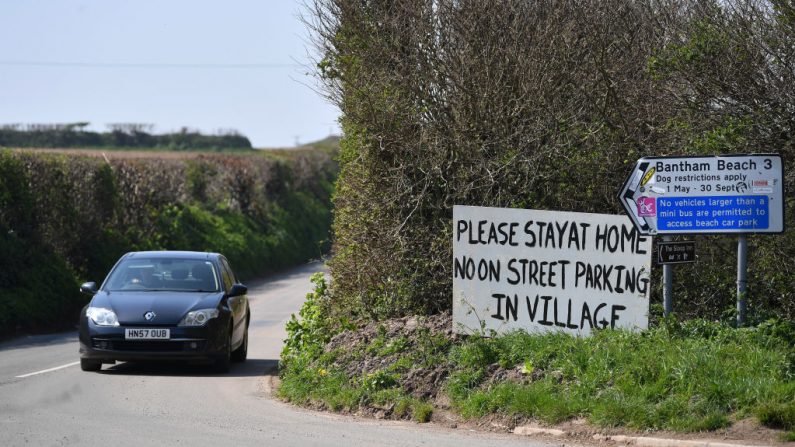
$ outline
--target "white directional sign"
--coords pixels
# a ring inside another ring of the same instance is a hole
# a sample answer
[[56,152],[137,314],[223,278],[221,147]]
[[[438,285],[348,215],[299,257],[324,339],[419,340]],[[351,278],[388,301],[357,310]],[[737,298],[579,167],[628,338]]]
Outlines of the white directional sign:
[[783,202],[783,173],[781,157],[775,154],[697,157],[648,157],[640,159],[625,184],[619,196],[623,206],[638,230],[644,234],[734,233],[781,233],[784,229]]
[[611,328],[644,329],[648,323],[651,257],[651,238],[640,234],[626,216],[519,209],[455,206],[453,213],[453,312],[454,328],[458,333],[504,332],[521,329],[531,332],[561,331],[576,335],[586,335],[598,329]]

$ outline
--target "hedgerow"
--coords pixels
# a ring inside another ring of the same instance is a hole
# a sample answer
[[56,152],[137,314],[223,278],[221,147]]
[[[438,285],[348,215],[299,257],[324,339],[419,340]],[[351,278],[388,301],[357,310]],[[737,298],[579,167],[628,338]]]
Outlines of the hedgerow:
[[0,125],[0,146],[11,147],[44,148],[130,148],[144,149],[159,148],[188,151],[192,150],[233,151],[253,150],[248,138],[233,130],[216,135],[206,135],[194,130],[184,128],[179,132],[160,134],[148,133],[152,126],[144,124],[109,124],[110,132],[97,132],[84,130],[91,123],[85,122],[65,124],[43,124],[23,126],[18,124]]
[[171,249],[224,252],[239,275],[245,279],[321,256],[329,248],[330,200],[337,168],[328,151],[311,150],[245,155],[202,155],[180,159],[158,158],[157,154],[143,158],[102,158],[0,150],[0,317],[0,336],[29,331],[48,331],[73,326],[77,320],[77,312],[87,299],[77,291],[82,281],[101,281],[115,261],[127,251]]
[[[616,195],[636,160],[643,156],[774,152],[783,155],[786,192],[795,187],[795,51],[795,12],[790,1],[655,0],[628,2],[620,0],[572,2],[508,0],[498,1],[405,1],[313,0],[306,15],[318,49],[318,76],[328,96],[342,111],[341,173],[335,198],[335,255],[331,263],[336,312],[374,320],[451,308],[452,208],[456,204],[624,214]],[[698,237],[698,263],[677,267],[674,311],[682,316],[730,320],[734,311],[736,271],[736,240],[730,237]],[[749,296],[751,322],[774,316],[795,317],[795,234],[790,230],[779,236],[750,237]],[[786,227],[795,224],[795,195],[786,194]],[[662,295],[657,287],[650,296],[657,316]]]

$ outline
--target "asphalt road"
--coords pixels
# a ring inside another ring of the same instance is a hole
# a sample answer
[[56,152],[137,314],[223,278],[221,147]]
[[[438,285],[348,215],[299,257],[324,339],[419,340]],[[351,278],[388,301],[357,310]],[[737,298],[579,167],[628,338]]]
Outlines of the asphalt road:
[[303,410],[270,397],[269,388],[285,335],[283,326],[292,313],[296,313],[310,288],[309,275],[321,269],[320,264],[311,264],[249,285],[252,313],[248,362],[234,365],[229,374],[217,375],[207,368],[192,366],[120,363],[104,366],[100,373],[82,372],[78,365],[77,333],[28,337],[0,344],[0,446],[59,446],[64,445],[163,446],[284,445],[307,446],[486,446],[501,445],[544,446],[548,444],[510,435],[489,434],[409,422],[378,421]]

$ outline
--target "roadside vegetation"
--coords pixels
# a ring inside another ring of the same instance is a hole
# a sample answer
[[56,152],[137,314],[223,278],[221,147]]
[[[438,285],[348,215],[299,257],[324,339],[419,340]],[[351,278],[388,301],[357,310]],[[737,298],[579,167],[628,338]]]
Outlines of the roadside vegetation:
[[591,425],[605,429],[623,427],[640,431],[665,430],[680,432],[710,431],[726,428],[739,419],[754,418],[765,427],[784,430],[781,437],[792,437],[795,432],[795,323],[776,320],[741,329],[699,319],[681,322],[674,317],[663,319],[658,326],[644,332],[600,331],[588,339],[561,334],[532,335],[520,331],[494,338],[452,335],[452,318],[447,312],[429,317],[405,317],[355,326],[346,321],[330,321],[322,310],[333,299],[322,276],[313,277],[316,287],[299,314],[287,325],[288,337],[282,357],[283,367],[279,395],[290,402],[338,411],[359,413],[384,418],[430,420],[435,410],[454,414],[461,422],[497,417],[509,428],[532,420],[552,425],[584,417]]
[[189,157],[160,157],[157,152],[133,158],[98,157],[0,150],[0,311],[0,336],[72,328],[77,321],[77,314],[88,298],[78,292],[81,281],[101,281],[118,258],[127,251],[171,249],[221,252],[227,256],[237,272],[244,279],[320,257],[328,250],[331,219],[331,197],[336,171],[332,148],[257,152],[247,155],[193,154]]
[[[498,418],[554,423],[582,418],[597,426],[688,432],[721,429],[744,417],[793,434],[793,326],[795,306],[795,196],[786,193],[784,234],[749,237],[748,328],[735,328],[736,240],[730,236],[697,236],[698,263],[676,266],[674,318],[662,319],[660,269],[653,269],[649,331],[638,333],[602,331],[590,338],[516,333],[496,338],[454,337],[440,319],[452,309],[452,206],[466,205],[623,214],[617,194],[636,160],[644,156],[775,152],[783,156],[786,192],[795,189],[795,8],[790,0],[668,0],[563,2],[511,0],[493,2],[313,0],[304,15],[317,47],[317,76],[329,99],[341,109],[340,176],[336,186],[330,283],[289,325],[279,394],[294,402],[342,411],[426,420],[429,412],[452,411],[464,420]],[[425,333],[414,326],[446,328]]]
[[[342,111],[341,171],[335,197],[334,256],[330,264],[337,300],[333,310],[367,320],[433,313],[452,308],[452,206],[466,205],[623,214],[617,195],[637,159],[644,156],[775,152],[783,157],[786,195],[785,234],[749,237],[749,322],[760,322],[776,316],[795,320],[795,194],[795,91],[795,7],[790,0],[647,0],[628,2],[620,0],[569,2],[516,0],[462,2],[409,0],[386,4],[353,0],[314,0],[305,15],[318,49],[318,76],[328,96]],[[698,263],[677,266],[674,311],[684,318],[730,321],[735,308],[736,238],[720,236],[697,236]],[[651,303],[662,303],[659,286],[652,291]],[[659,285],[660,268],[653,270],[653,284]]]

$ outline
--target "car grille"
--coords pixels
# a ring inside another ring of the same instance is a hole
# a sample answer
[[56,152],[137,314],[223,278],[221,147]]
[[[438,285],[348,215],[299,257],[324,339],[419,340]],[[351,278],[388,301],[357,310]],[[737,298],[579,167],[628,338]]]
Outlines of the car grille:
[[129,352],[196,352],[203,351],[206,342],[204,340],[182,341],[158,340],[116,340],[100,339],[94,338],[92,341],[92,348],[100,350],[122,351]]

